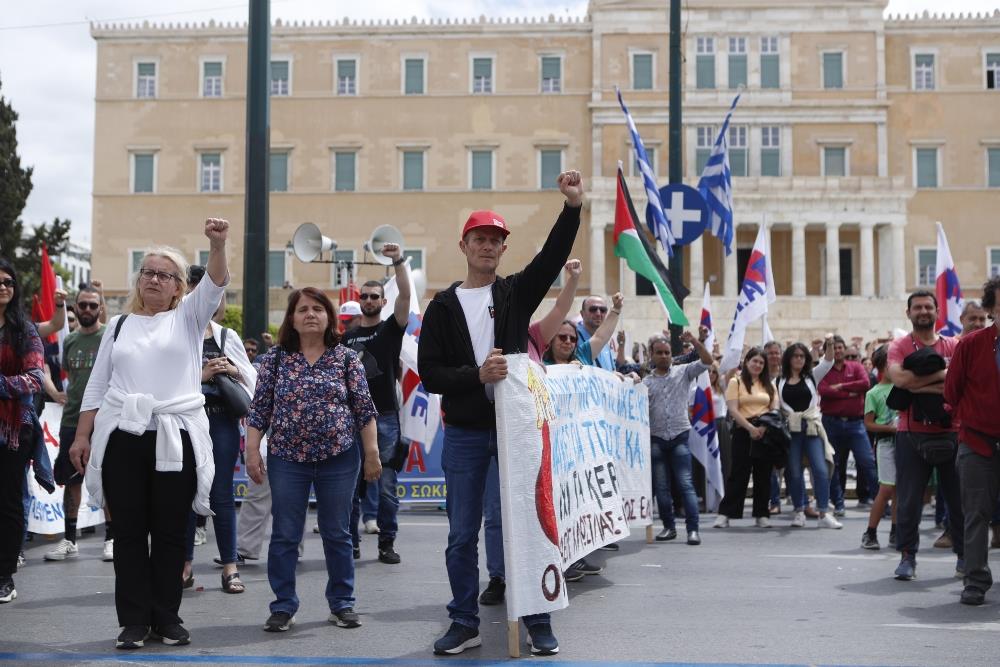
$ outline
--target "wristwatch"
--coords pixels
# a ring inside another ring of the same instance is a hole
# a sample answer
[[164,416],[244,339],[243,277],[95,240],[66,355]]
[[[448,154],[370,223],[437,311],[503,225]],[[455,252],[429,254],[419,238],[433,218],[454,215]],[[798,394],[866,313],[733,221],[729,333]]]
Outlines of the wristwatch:
[[392,266],[398,266],[406,262],[406,257],[402,257],[398,260],[396,260],[392,262]]

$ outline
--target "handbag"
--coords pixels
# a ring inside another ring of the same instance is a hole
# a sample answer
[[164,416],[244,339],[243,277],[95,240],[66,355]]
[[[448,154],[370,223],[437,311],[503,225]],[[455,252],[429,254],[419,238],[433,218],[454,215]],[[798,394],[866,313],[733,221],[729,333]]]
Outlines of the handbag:
[[954,436],[910,432],[910,436],[920,456],[930,465],[940,465],[955,462],[957,444]]
[[[213,379],[223,402],[232,416],[239,419],[247,415],[250,404],[250,397],[238,382],[226,374],[217,374]],[[228,329],[223,327],[220,348],[224,351]]]

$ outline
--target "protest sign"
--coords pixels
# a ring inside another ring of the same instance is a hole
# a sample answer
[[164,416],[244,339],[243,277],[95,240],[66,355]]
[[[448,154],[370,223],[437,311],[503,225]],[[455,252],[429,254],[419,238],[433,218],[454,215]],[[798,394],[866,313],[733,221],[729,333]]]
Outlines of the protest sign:
[[496,386],[496,404],[508,613],[508,619],[559,609],[569,604],[561,572],[571,563],[598,548],[628,536],[630,522],[640,525],[651,523],[648,399],[646,388],[597,368],[573,365],[539,366],[523,354],[507,355],[508,377]]

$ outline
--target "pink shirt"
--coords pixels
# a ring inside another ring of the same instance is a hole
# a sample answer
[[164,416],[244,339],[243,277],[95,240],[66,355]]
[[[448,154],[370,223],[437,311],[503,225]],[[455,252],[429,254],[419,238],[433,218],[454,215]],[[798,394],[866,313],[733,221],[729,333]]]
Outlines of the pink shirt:
[[[898,364],[902,365],[905,358],[914,352],[927,346],[923,344],[911,334],[892,340],[888,353],[888,365]],[[906,432],[932,433],[953,432],[958,430],[959,426],[958,420],[953,417],[951,428],[945,429],[935,425],[929,425],[916,421],[911,422],[910,415],[912,408],[899,412],[897,431]],[[939,336],[933,347],[945,360],[946,364],[949,364],[959,341],[955,338]],[[945,409],[949,409],[947,403]]]
[[548,346],[548,341],[542,340],[541,331],[541,326],[540,322],[536,322],[529,325],[528,332],[528,348],[527,352],[530,359],[540,364],[542,363],[542,355]]

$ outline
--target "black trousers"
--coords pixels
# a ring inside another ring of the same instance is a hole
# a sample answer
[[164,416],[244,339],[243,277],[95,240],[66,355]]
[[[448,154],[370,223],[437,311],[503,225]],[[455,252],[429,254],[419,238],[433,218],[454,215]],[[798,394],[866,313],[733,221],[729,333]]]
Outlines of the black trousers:
[[140,437],[116,429],[110,436],[103,462],[103,484],[105,497],[115,524],[114,565],[116,578],[115,599],[120,626],[138,625],[159,627],[182,622],[178,615],[182,594],[182,576],[186,551],[186,532],[189,513],[196,489],[196,480],[193,449],[187,431],[181,430],[183,445],[183,470],[175,472],[160,472],[155,470],[156,431],[148,431]]
[[772,467],[771,463],[761,459],[754,459],[750,457],[751,440],[749,432],[735,423],[732,430],[731,451],[731,469],[725,484],[725,494],[719,508],[719,513],[733,519],[743,519],[746,492],[751,475],[753,480],[753,506],[752,517],[769,517],[770,476]]
[[[18,450],[12,452],[5,443],[0,445],[0,578],[11,578],[17,569],[17,558],[21,549],[25,531],[23,498],[24,486],[26,482],[26,465],[30,459],[30,451],[33,445],[32,439],[22,434]],[[21,433],[30,436],[30,428],[27,432],[23,428]]]
[[[954,460],[935,466],[927,463],[919,453],[916,442],[928,436],[922,433],[897,432],[895,454],[897,470],[896,498],[897,506],[897,551],[917,554],[919,547],[919,525],[923,508],[923,496],[933,470],[937,469],[939,482],[950,513],[950,528],[953,544],[953,551],[961,558],[964,553],[964,519],[959,480]],[[953,433],[942,436],[952,438],[957,444],[957,434]]]

